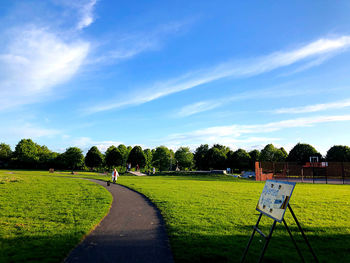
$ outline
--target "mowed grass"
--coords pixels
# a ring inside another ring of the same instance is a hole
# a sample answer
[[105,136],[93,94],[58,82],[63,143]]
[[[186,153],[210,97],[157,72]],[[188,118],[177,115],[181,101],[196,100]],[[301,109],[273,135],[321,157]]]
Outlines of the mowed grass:
[[12,171],[0,170],[0,262],[60,262],[79,241],[106,215],[109,210],[112,198],[109,192],[102,187],[86,180],[63,178],[49,176],[48,172]]
[[[255,208],[264,185],[264,182],[256,182],[220,176],[216,177],[204,176],[182,177],[174,176],[132,177],[128,176],[119,178],[119,183],[143,193],[160,209],[166,223],[173,253],[176,262],[239,262],[252,232],[252,228],[258,217],[258,213]],[[321,262],[350,262],[350,185],[325,185],[297,184],[290,203],[294,211],[302,225],[311,244]],[[265,256],[265,262],[297,262],[301,261],[283,225],[278,223]],[[304,254],[307,262],[313,262],[312,257],[303,241],[289,212],[286,212],[286,219],[294,234],[296,239]],[[264,241],[257,233],[248,255],[247,262],[256,262],[260,254]],[[264,216],[259,227],[267,234],[273,221]]]

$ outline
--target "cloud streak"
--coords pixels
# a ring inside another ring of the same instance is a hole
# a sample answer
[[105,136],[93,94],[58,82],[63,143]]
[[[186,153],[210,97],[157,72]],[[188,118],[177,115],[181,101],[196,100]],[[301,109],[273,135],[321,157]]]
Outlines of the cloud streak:
[[314,62],[306,64],[305,68],[309,68],[313,66],[318,65],[324,61],[323,56],[329,57],[350,47],[350,36],[341,36],[341,37],[330,39],[323,38],[291,51],[277,52],[254,59],[243,60],[238,62],[224,63],[208,69],[193,71],[176,78],[155,83],[149,87],[144,88],[130,95],[130,97],[124,99],[124,102],[119,104],[113,104],[108,101],[95,106],[90,107],[84,112],[92,113],[115,109],[128,106],[138,105],[158,99],[165,96],[186,90],[227,77],[240,78],[249,77],[265,73],[300,62],[308,61],[312,58]]
[[0,54],[0,110],[16,107],[16,106],[36,102],[41,100],[49,95],[53,87],[65,82],[72,78],[78,71],[87,55],[89,50],[89,43],[79,40],[71,42],[65,41],[56,34],[44,28],[39,28],[35,26],[13,29],[10,34],[10,39],[3,53]]
[[253,134],[263,134],[290,128],[310,127],[320,123],[343,122],[350,121],[350,115],[332,115],[330,116],[319,116],[304,118],[300,118],[285,120],[263,124],[244,125],[240,125],[216,126],[184,133],[177,133],[169,136],[164,140],[172,144],[184,145],[187,143],[224,143],[249,142],[253,137],[255,142],[259,141],[261,139],[266,140],[266,137],[255,137],[257,136],[247,137]]
[[322,111],[329,110],[347,108],[345,107],[350,107],[350,99],[345,99],[347,100],[341,100],[339,101],[326,103],[320,104],[311,105],[299,107],[285,108],[278,109],[273,111],[272,112],[276,114],[291,114],[308,113]]

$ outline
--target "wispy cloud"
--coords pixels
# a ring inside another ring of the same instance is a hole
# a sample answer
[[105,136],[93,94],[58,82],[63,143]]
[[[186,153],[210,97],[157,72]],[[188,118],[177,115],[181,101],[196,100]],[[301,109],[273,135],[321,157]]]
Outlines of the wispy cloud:
[[89,26],[94,22],[94,18],[93,13],[94,7],[97,1],[98,0],[91,0],[87,2],[82,4],[78,9],[79,12],[81,17],[80,18],[77,25],[77,29],[80,29],[78,30],[85,28]]
[[350,99],[345,99],[347,100],[342,100],[334,102],[325,103],[321,104],[309,105],[300,107],[284,108],[274,110],[273,113],[279,114],[290,113],[288,114],[306,113],[315,112],[329,110],[347,108],[345,107],[350,107]]
[[88,53],[89,49],[89,43],[77,40],[73,41],[67,41],[63,39],[58,35],[45,28],[39,28],[35,26],[24,27],[10,30],[9,37],[10,40],[0,54],[0,109],[12,108],[21,105],[36,102],[42,100],[45,96],[49,95],[52,88],[70,79],[77,73]]
[[[216,126],[184,133],[179,133],[173,134],[165,138],[165,141],[171,144],[186,145],[186,143],[206,143],[210,144],[215,143],[226,143],[230,144],[240,142],[257,142],[260,140],[270,139],[265,137],[255,136],[249,137],[253,134],[263,134],[289,128],[310,127],[319,123],[341,122],[350,121],[350,115],[333,115],[331,116],[320,116],[304,118],[300,118],[285,120],[263,124],[243,125]],[[277,138],[269,138],[271,139],[276,140]]]
[[[276,52],[269,55],[253,59],[242,60],[238,62],[223,63],[212,68],[208,69],[193,71],[176,78],[159,82],[130,94],[130,98],[125,98],[125,102],[117,104],[112,104],[107,101],[95,106],[85,109],[86,112],[91,113],[99,112],[127,106],[138,105],[175,93],[186,90],[227,77],[240,78],[253,76],[272,71],[278,68],[289,66],[295,63],[317,58],[333,55],[346,49],[350,46],[350,36],[341,36],[341,37],[330,39],[320,39],[294,50],[281,52]],[[309,64],[306,68],[310,68],[313,64]],[[314,61],[314,66],[322,62],[315,63]]]
[[123,143],[119,141],[98,141],[94,140],[89,137],[82,137],[78,138],[72,139],[70,145],[81,148],[84,151],[82,152],[87,152],[92,146],[96,146],[101,152],[105,152],[110,146],[115,145],[113,146],[118,146],[118,145]]
[[45,137],[52,137],[60,134],[63,132],[60,130],[54,129],[50,129],[35,125],[27,122],[28,123],[19,123],[11,125],[12,124],[3,125],[3,126],[0,130],[0,137],[5,138],[15,138],[18,140],[24,138],[30,138],[35,139]]

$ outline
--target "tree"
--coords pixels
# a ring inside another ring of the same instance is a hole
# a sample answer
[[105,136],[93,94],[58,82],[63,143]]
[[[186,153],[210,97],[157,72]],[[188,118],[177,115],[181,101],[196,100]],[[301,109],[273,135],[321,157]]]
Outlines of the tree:
[[332,162],[350,162],[350,149],[348,146],[338,145],[334,145],[328,150],[326,156],[326,160]]
[[145,168],[147,169],[151,169],[152,167],[152,151],[150,149],[146,149],[144,150],[145,160]]
[[172,158],[170,150],[166,147],[164,146],[160,146],[158,147],[157,147],[153,155],[153,165],[161,171],[168,170],[169,170],[171,163],[171,158]]
[[190,169],[193,165],[193,155],[189,148],[187,147],[180,147],[175,153],[175,159],[181,169]]
[[207,157],[208,151],[209,151],[209,147],[208,144],[202,144],[196,149],[194,155],[194,159],[195,165],[198,170],[208,170],[209,168]]
[[273,144],[269,144],[267,145],[266,145],[262,151],[261,151],[259,159],[260,161],[275,162],[281,162],[285,161],[287,157],[287,153],[284,149],[283,147],[278,149]]
[[117,147],[122,157],[122,163],[119,165],[126,166],[127,158],[128,160],[128,155],[131,150],[132,149],[128,150],[128,148],[123,144],[121,144]]
[[82,150],[76,147],[69,147],[63,154],[63,158],[65,165],[65,167],[72,170],[72,171],[83,166],[84,164],[84,157],[82,153]]
[[[107,150],[105,154],[105,159],[106,165],[110,170],[112,167],[119,166],[124,166],[124,161],[123,156],[120,151],[118,146],[118,148],[112,145]],[[125,149],[126,151],[126,147],[124,145]],[[125,161],[126,163],[126,160]]]
[[260,155],[260,151],[255,149],[255,150],[250,151],[249,154],[251,158],[250,161],[250,169],[254,170],[255,168],[255,162],[259,161]]
[[244,170],[249,169],[250,161],[251,157],[250,156],[246,151],[242,149],[238,149],[238,150],[230,154],[230,158],[231,164],[230,162],[230,167],[238,169],[240,171]]
[[38,152],[38,148],[36,143],[35,143],[30,139],[23,139],[18,142],[18,143],[15,148],[14,154],[13,155],[13,159],[19,167],[24,168],[36,168],[38,164],[39,159]]
[[146,159],[142,149],[140,146],[136,146],[134,147],[133,147],[129,154],[128,159],[127,161],[133,165],[131,166],[136,166],[138,163],[139,167],[144,167],[146,162]]
[[297,162],[301,164],[303,164],[310,161],[310,157],[314,156],[319,157],[320,160],[322,156],[321,155],[314,147],[308,144],[304,144],[298,143],[293,147],[289,153],[288,158],[287,160],[293,162]]
[[102,165],[103,161],[103,157],[101,153],[97,147],[95,146],[94,146],[90,148],[85,157],[85,165],[91,169],[100,167]]
[[12,155],[12,151],[10,146],[4,143],[1,143],[0,146],[0,167],[8,167],[9,165],[10,160]]
[[226,161],[227,155],[226,157],[226,152],[228,152],[226,147],[216,147],[216,145],[213,146],[213,147],[208,150],[207,156],[207,160],[210,168],[215,169],[226,169],[225,164],[226,166]]

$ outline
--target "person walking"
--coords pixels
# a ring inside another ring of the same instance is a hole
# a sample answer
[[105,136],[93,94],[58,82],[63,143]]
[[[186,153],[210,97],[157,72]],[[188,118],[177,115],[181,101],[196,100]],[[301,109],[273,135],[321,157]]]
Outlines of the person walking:
[[114,171],[112,173],[112,180],[113,184],[115,184],[117,180],[117,178],[119,175],[116,169],[114,169]]

